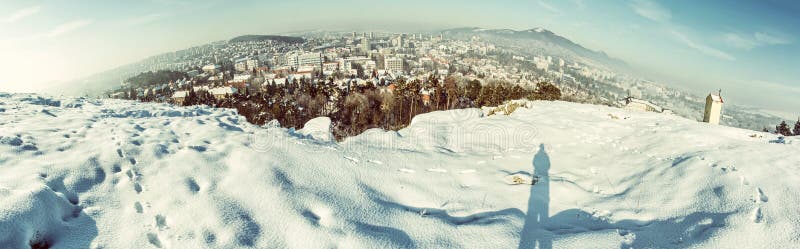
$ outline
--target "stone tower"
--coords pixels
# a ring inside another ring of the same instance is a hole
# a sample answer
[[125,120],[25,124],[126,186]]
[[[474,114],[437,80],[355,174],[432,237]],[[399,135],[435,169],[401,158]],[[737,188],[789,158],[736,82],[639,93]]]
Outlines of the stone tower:
[[704,117],[703,122],[714,124],[719,124],[721,118],[721,114],[722,106],[724,102],[720,93],[716,94],[716,95],[712,93],[707,96],[706,101]]

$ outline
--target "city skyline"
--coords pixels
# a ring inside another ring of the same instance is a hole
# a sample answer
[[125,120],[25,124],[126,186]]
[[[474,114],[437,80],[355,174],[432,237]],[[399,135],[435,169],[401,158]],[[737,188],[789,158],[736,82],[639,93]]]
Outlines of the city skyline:
[[231,3],[220,1],[204,1],[200,3],[181,1],[155,0],[135,3],[95,3],[80,1],[13,1],[0,7],[0,50],[6,56],[1,66],[8,72],[0,76],[0,91],[38,91],[59,82],[69,81],[140,60],[150,56],[245,34],[273,34],[312,29],[343,30],[433,31],[439,29],[471,26],[489,28],[525,29],[543,27],[593,50],[603,51],[630,64],[644,75],[668,84],[691,89],[699,95],[721,88],[734,103],[788,112],[800,105],[795,95],[800,94],[798,63],[792,59],[800,57],[796,39],[800,22],[791,12],[800,9],[798,4],[786,1],[741,2],[737,3],[713,2],[616,1],[600,3],[587,1],[567,1],[563,2],[535,1],[528,3],[489,4],[475,1],[431,3],[416,1],[397,3],[374,3],[366,1],[351,1],[332,3],[309,1],[273,3],[250,1]]

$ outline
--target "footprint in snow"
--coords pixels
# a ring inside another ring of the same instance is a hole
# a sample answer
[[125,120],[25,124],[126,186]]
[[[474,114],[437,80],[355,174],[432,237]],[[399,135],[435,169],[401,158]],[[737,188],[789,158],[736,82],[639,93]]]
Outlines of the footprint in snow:
[[137,214],[138,213],[140,214],[143,213],[143,207],[140,202],[136,201],[134,204],[134,208]]
[[197,183],[193,178],[189,178],[186,180],[186,184],[190,191],[194,194],[198,193],[200,191],[200,187]]
[[207,149],[207,147],[205,146],[189,146],[187,147],[198,152],[205,152]]
[[761,202],[763,203],[768,202],[768,198],[765,194],[761,188],[756,188],[756,202]]
[[752,218],[753,222],[758,223],[760,223],[763,218],[763,213],[762,215],[761,207],[756,207],[753,211]]
[[122,171],[122,169],[120,165],[121,164],[115,163],[112,167],[112,173],[118,173]]
[[155,222],[156,226],[159,230],[163,230],[168,229],[166,218],[166,216],[160,215],[161,214],[155,216]]
[[42,109],[41,112],[42,113],[52,117],[57,117],[57,116],[48,110],[44,109]]
[[142,185],[137,182],[135,182],[134,185],[134,189],[138,195],[139,194],[143,191]]
[[125,174],[126,174],[126,176],[130,179],[128,180],[134,181],[135,171],[134,173],[132,169],[128,169],[130,170],[127,170]]
[[344,158],[351,161],[355,163],[357,163],[360,161],[357,159],[352,157],[344,156]]
[[148,233],[146,234],[149,243],[158,248],[162,248],[162,244],[157,234],[153,233]]

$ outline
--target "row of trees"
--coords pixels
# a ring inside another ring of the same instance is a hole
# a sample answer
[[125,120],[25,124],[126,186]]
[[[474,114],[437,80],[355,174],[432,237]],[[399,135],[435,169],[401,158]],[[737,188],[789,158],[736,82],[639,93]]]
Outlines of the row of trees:
[[369,82],[365,85],[352,84],[345,88],[337,87],[331,79],[315,83],[303,79],[281,84],[270,83],[261,91],[253,93],[245,92],[217,100],[206,91],[190,92],[183,104],[188,105],[203,104],[216,107],[234,108],[250,122],[261,125],[274,119],[279,121],[284,127],[301,128],[308,120],[320,116],[330,117],[333,123],[333,133],[338,138],[356,135],[370,128],[381,128],[389,130],[396,130],[407,126],[415,115],[433,111],[499,105],[508,100],[524,98],[542,100],[557,100],[561,98],[561,92],[559,88],[549,83],[539,83],[535,88],[531,89],[501,81],[481,82],[477,80],[466,81],[447,76],[442,83],[439,78],[432,76],[425,81],[400,79],[395,81],[392,90],[387,86],[377,86]]
[[[800,119],[798,119],[798,120],[795,124],[793,129],[790,129],[788,124],[784,121],[783,120],[780,124],[776,126],[775,133],[778,134],[785,136],[800,136]],[[768,131],[767,127],[763,130],[768,133]]]

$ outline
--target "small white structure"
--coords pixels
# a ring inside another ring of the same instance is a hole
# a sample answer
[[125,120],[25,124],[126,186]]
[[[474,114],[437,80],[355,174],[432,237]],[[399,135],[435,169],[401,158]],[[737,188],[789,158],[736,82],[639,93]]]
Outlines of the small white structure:
[[214,74],[219,71],[221,67],[213,64],[209,64],[211,65],[207,65],[203,67],[202,68],[203,72],[210,74]]
[[217,87],[215,88],[209,89],[209,93],[210,93],[217,99],[223,99],[227,97],[232,95],[237,92],[237,89],[233,87]]
[[233,79],[230,81],[228,82],[246,82],[252,79],[252,75],[248,74],[235,74]]
[[188,91],[177,91],[173,93],[172,98],[175,103],[179,105],[182,105],[188,95]]
[[706,99],[705,111],[704,116],[703,122],[714,124],[719,124],[721,115],[722,106],[724,102],[720,94],[714,95],[716,94],[709,94]]

